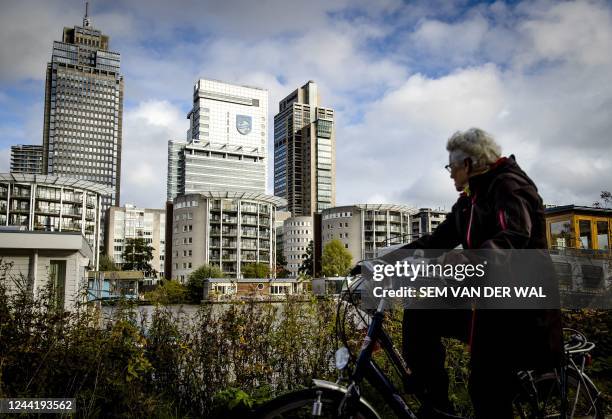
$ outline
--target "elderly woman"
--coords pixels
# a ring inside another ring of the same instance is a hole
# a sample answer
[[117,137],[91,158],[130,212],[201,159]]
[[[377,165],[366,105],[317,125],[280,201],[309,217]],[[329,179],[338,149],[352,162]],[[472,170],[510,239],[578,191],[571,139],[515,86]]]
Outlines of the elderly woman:
[[[470,344],[471,357],[470,393],[477,418],[512,418],[512,397],[516,392],[515,372],[526,369],[549,368],[559,364],[562,343],[559,310],[406,310],[404,314],[403,333],[404,356],[414,375],[413,390],[423,393],[431,416],[436,418],[435,411],[452,411],[448,396],[448,378],[444,368],[445,352],[440,337],[456,337]],[[542,201],[533,182],[517,164],[514,157],[501,157],[501,148],[489,134],[477,127],[463,132],[455,132],[448,141],[449,163],[446,167],[460,196],[446,219],[433,233],[408,244],[403,248],[440,249],[452,249],[459,245],[466,249],[546,249],[546,241],[544,211]]]

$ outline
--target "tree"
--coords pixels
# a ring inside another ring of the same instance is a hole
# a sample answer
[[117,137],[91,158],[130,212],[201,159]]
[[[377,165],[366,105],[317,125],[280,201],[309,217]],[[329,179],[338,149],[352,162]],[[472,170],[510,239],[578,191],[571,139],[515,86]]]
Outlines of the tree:
[[311,240],[308,245],[305,254],[303,254],[303,260],[301,265],[298,271],[300,275],[301,274],[311,277],[315,274],[313,273],[314,257],[314,242]]
[[153,258],[153,248],[146,242],[144,238],[128,238],[126,241],[122,257],[123,259],[122,270],[130,270],[143,271],[147,276],[156,274],[155,268],[154,270],[150,263]]
[[109,256],[106,254],[100,254],[99,257],[99,270],[102,271],[119,271],[120,269],[118,265],[114,263],[113,259]]
[[322,272],[324,276],[332,277],[333,276],[343,276],[347,275],[351,268],[352,264],[352,257],[350,253],[339,240],[335,239],[325,245],[322,255]]
[[282,250],[277,249],[277,255],[275,271],[276,275],[277,278],[281,278],[288,277],[291,273],[286,269],[287,263],[286,259]]
[[241,271],[244,278],[266,278],[270,275],[270,270],[268,265],[264,263],[249,263],[244,265]]
[[612,208],[612,192],[608,191],[601,191],[600,198],[602,199],[603,203],[603,205],[601,201],[595,201],[592,205],[593,207],[598,208]]
[[223,273],[219,267],[215,265],[203,264],[189,275],[187,285],[187,293],[190,300],[195,303],[199,303],[203,299],[204,284],[206,279],[213,278],[223,278]]

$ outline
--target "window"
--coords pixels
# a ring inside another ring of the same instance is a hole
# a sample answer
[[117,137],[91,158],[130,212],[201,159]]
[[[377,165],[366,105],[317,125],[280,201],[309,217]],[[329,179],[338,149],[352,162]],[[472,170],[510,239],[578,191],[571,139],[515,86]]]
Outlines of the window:
[[579,220],[579,244],[581,248],[586,249],[592,249],[591,226],[591,220]]
[[53,286],[53,291],[55,299],[56,308],[63,309],[64,307],[65,284],[66,280],[66,260],[51,260],[49,268],[49,278]]
[[609,243],[609,226],[608,221],[596,221],[597,231],[597,248],[600,250],[610,250]]
[[563,248],[570,247],[570,224],[569,220],[562,220],[564,221],[550,222],[550,228],[551,246],[554,248]]

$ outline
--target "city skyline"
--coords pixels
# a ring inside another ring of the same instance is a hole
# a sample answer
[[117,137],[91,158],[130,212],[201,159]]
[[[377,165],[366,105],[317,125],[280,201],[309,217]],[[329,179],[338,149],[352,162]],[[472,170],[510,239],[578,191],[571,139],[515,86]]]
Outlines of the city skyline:
[[[309,80],[316,81],[328,107],[335,109],[337,154],[337,206],[357,202],[385,202],[450,208],[456,195],[442,167],[446,164],[445,141],[453,132],[477,125],[493,133],[501,143],[505,154],[515,154],[519,163],[535,179],[546,204],[591,204],[603,189],[609,189],[612,147],[607,137],[610,130],[609,104],[612,99],[612,59],[608,53],[612,43],[611,4],[603,2],[531,2],[457,5],[444,3],[415,2],[408,6],[392,1],[374,4],[337,2],[293,7],[279,3],[259,7],[248,2],[204,3],[187,2],[178,9],[152,0],[146,8],[127,2],[92,3],[89,10],[95,24],[112,38],[112,49],[122,54],[122,71],[126,79],[123,145],[122,204],[130,202],[142,207],[162,207],[165,197],[167,140],[185,136],[192,83],[202,77],[269,89],[272,105]],[[83,2],[58,0],[47,2],[13,2],[2,5],[0,32],[6,41],[0,50],[0,171],[8,172],[10,145],[42,143],[44,72],[52,40],[59,39],[62,27],[80,23],[84,10]],[[297,14],[310,24],[299,28],[288,16]],[[273,156],[273,130],[268,126],[268,156]],[[267,189],[272,192],[273,167],[269,164]],[[25,36],[32,31],[28,23],[37,21],[36,36]],[[269,106],[268,122],[274,117],[275,107]]]

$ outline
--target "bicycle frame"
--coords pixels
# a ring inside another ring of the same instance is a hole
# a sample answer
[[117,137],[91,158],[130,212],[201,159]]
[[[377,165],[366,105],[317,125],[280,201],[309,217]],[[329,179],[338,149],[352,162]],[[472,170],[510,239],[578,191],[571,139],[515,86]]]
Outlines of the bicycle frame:
[[399,417],[404,417],[412,419],[417,419],[417,417],[402,397],[397,389],[372,358],[373,351],[377,342],[389,357],[393,365],[398,372],[402,380],[406,380],[411,374],[405,364],[401,356],[397,351],[393,344],[391,339],[383,328],[384,312],[380,306],[374,314],[361,348],[357,359],[355,368],[350,377],[350,383],[345,400],[352,400],[359,399],[359,393],[356,385],[360,384],[364,378],[374,386],[383,396],[388,404]]

